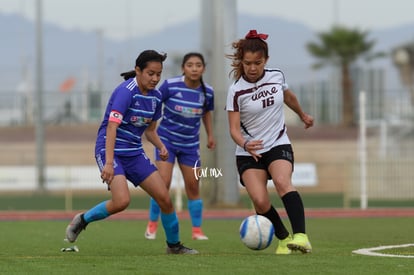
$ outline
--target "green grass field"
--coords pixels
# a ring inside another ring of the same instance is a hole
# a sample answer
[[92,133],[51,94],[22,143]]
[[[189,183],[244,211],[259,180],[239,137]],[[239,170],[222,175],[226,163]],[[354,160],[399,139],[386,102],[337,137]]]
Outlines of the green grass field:
[[[64,194],[45,194],[29,193],[9,194],[5,193],[0,195],[0,210],[65,210],[65,199]],[[301,194],[304,204],[306,208],[344,208],[344,199],[342,194]],[[109,198],[109,191],[108,193],[86,194],[73,194],[72,201],[73,210],[79,210],[88,209],[93,205]],[[369,200],[368,207],[414,207],[414,200]],[[133,194],[128,210],[129,209],[147,209],[149,205],[149,197],[144,193]],[[240,194],[240,208],[251,208],[251,204],[250,200],[246,194]],[[274,203],[275,207],[283,207],[281,201],[275,193],[270,193],[271,199]],[[349,206],[353,208],[359,208],[360,204],[358,200],[352,200]],[[185,196],[183,196],[183,205],[186,205]]]
[[[106,220],[93,223],[81,234],[76,244],[79,248],[80,252],[60,252],[60,248],[71,246],[63,241],[65,227],[69,221],[0,221],[1,238],[0,263],[0,274],[255,274],[411,274],[414,269],[414,259],[410,258],[376,257],[352,254],[352,250],[383,245],[396,245],[414,242],[414,223],[412,218],[312,218],[307,221],[308,232],[314,249],[313,253],[304,255],[298,253],[280,256],[274,254],[276,240],[268,249],[261,251],[252,251],[243,246],[239,239],[238,230],[241,220],[237,219],[224,220],[220,219],[204,220],[204,232],[211,238],[207,241],[193,241],[190,237],[190,223],[187,219],[180,222],[182,243],[200,251],[200,255],[166,255],[163,231],[159,231],[157,239],[153,241],[144,239],[143,234],[146,225],[145,221]],[[391,254],[414,255],[414,247],[401,249],[393,249]]]

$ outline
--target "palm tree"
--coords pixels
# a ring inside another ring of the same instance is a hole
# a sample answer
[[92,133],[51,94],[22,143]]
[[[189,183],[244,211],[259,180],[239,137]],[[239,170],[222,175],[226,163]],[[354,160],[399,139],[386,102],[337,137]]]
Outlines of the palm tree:
[[[315,69],[322,67],[327,64],[332,64],[339,67],[341,70],[342,82],[341,81],[342,91],[343,108],[342,111],[342,124],[345,126],[352,126],[354,121],[354,105],[352,89],[352,81],[350,75],[350,68],[351,64],[364,55],[368,55],[374,45],[375,41],[367,41],[368,32],[359,31],[358,29],[349,29],[345,27],[336,25],[328,32],[323,32],[318,34],[319,42],[311,42],[306,45],[307,49],[312,55],[321,61],[313,66]],[[371,59],[376,56],[372,55],[366,58]]]

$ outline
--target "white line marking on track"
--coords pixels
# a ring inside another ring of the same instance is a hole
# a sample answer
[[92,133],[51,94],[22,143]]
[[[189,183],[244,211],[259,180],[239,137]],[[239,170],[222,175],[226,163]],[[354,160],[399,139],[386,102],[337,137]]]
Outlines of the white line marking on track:
[[400,248],[402,248],[414,246],[414,242],[413,244],[392,245],[385,246],[381,246],[369,248],[365,248],[359,249],[352,251],[352,253],[363,255],[372,256],[390,257],[409,258],[414,258],[414,255],[402,255],[388,254],[376,252],[374,251],[382,250]]

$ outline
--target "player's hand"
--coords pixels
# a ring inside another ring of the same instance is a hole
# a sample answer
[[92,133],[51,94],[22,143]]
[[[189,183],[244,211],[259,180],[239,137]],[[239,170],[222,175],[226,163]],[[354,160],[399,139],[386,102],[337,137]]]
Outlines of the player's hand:
[[207,148],[212,150],[215,149],[216,145],[216,142],[214,138],[213,137],[209,137],[207,143]]
[[314,118],[310,115],[306,113],[304,113],[301,118],[301,119],[305,125],[305,129],[312,127],[314,122]]
[[165,146],[163,146],[159,149],[159,153],[161,160],[163,160],[164,161],[168,159],[169,155],[168,151]]
[[104,183],[105,183],[109,186],[111,183],[114,177],[114,171],[113,164],[111,163],[106,163],[103,169],[102,170],[101,174],[101,178],[103,182]]
[[261,154],[256,153],[257,150],[260,150],[264,148],[263,144],[263,140],[253,140],[249,141],[245,144],[244,149],[252,155],[256,162],[261,158]]

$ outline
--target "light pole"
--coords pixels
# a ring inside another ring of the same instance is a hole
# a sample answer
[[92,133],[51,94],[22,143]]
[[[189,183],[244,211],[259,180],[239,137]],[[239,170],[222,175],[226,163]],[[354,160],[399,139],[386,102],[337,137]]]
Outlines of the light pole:
[[37,0],[36,3],[36,102],[37,102],[35,111],[35,129],[36,151],[37,184],[40,192],[43,192],[45,189],[45,175],[44,168],[45,164],[44,147],[44,131],[43,108],[43,45],[42,14],[42,0]]
[[[214,151],[214,158],[207,159],[204,163],[211,167],[222,170],[222,175],[217,178],[208,178],[203,180],[209,185],[210,195],[209,202],[214,205],[234,206],[239,203],[239,186],[235,162],[235,145],[230,136],[227,123],[227,113],[224,109],[227,96],[227,90],[231,81],[229,78],[230,64],[230,60],[224,57],[230,52],[230,48],[226,48],[236,39],[237,33],[237,9],[236,0],[204,0],[202,3],[202,30],[201,41],[203,52],[206,56],[208,67],[207,65],[206,77],[208,81],[213,86],[215,93],[214,128],[214,133],[217,141],[217,145]],[[209,155],[207,151],[204,155]]]

